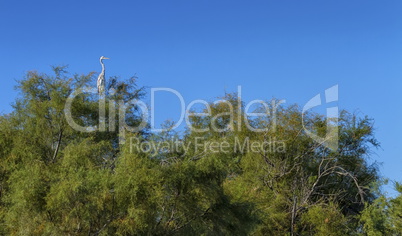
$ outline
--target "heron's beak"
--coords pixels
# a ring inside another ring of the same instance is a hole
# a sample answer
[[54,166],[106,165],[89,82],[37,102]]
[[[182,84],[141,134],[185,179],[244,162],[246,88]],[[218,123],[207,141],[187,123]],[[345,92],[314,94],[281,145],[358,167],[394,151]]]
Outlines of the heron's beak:
[[111,59],[106,57],[105,57],[102,59]]

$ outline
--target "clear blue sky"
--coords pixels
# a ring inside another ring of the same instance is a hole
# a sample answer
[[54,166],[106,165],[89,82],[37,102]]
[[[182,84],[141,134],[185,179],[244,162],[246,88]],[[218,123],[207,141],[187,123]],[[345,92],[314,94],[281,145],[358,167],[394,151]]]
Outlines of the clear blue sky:
[[[0,113],[11,112],[11,104],[17,95],[13,89],[16,79],[20,79],[29,70],[50,72],[50,65],[69,65],[70,72],[81,73],[100,70],[98,58],[102,55],[112,58],[106,62],[107,74],[125,77],[137,74],[140,85],[152,87],[169,87],[179,91],[188,102],[195,99],[211,99],[224,94],[224,90],[235,91],[238,84],[243,87],[244,100],[278,98],[287,100],[287,104],[296,103],[303,105],[312,97],[335,84],[339,85],[339,107],[374,118],[377,137],[382,144],[382,149],[376,150],[373,159],[382,162],[381,173],[390,179],[402,181],[401,135],[402,95],[402,0],[377,1],[363,0],[312,1],[308,0],[252,1],[212,1],[208,0],[164,1],[14,1],[0,1],[0,65],[1,73],[0,100]],[[166,93],[159,103],[159,120],[177,118],[178,104],[174,97]]]

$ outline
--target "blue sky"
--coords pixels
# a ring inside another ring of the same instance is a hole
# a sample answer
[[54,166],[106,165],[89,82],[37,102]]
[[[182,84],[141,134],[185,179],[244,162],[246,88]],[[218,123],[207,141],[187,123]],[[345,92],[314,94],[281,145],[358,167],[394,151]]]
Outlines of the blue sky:
[[[195,99],[211,100],[227,91],[234,91],[241,84],[244,100],[277,98],[286,99],[286,104],[297,103],[302,105],[317,94],[334,85],[339,84],[339,108],[374,118],[377,137],[383,147],[375,151],[373,159],[383,163],[381,173],[390,179],[402,181],[402,161],[400,153],[402,126],[400,122],[402,113],[402,69],[402,1],[396,0],[383,1],[353,0],[324,1],[320,0],[243,1],[76,1],[0,1],[0,64],[2,85],[0,89],[0,113],[11,112],[11,104],[17,96],[15,79],[21,79],[26,71],[50,72],[50,65],[69,65],[69,70],[74,73],[86,73],[100,70],[98,59],[102,54],[112,59],[105,62],[108,76],[114,75],[126,78],[136,74],[140,85],[151,87],[170,87],[180,92],[187,103]],[[156,104],[157,121],[178,118],[179,104],[176,98],[170,94],[161,94]]]

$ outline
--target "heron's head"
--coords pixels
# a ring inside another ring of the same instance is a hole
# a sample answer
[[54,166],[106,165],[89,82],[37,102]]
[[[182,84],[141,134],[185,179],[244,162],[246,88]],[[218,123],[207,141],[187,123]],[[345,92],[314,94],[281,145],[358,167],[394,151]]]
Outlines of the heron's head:
[[107,59],[111,59],[106,57],[102,56],[101,55],[100,60]]

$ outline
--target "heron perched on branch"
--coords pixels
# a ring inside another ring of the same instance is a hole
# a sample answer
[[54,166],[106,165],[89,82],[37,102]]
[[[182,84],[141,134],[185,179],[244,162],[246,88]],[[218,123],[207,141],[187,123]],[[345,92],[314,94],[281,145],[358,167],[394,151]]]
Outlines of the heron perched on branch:
[[98,75],[97,83],[98,93],[100,94],[104,92],[105,90],[105,67],[103,63],[104,58],[105,59],[109,59],[109,58],[102,56],[100,58],[100,62],[102,66],[102,70],[99,76]]

